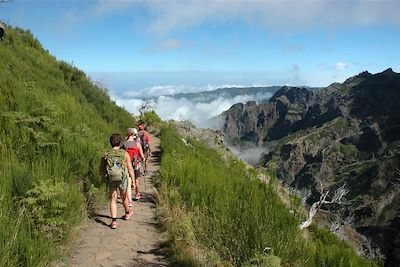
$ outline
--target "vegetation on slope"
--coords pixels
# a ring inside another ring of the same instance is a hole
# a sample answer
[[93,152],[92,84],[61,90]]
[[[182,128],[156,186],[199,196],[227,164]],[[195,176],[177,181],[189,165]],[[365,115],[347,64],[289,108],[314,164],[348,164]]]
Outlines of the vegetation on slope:
[[243,163],[232,158],[225,161],[218,152],[195,140],[187,140],[183,141],[172,126],[166,126],[161,133],[162,159],[160,177],[160,194],[163,204],[163,223],[170,234],[173,264],[186,266],[213,265],[222,264],[226,266],[372,266],[376,265],[356,256],[353,250],[327,231],[312,226],[306,239],[298,227],[302,219],[298,210],[299,201],[293,200],[290,209],[283,203],[275,191],[272,180],[269,185],[258,180],[256,171],[246,169]]
[[102,150],[109,146],[108,139],[111,133],[121,131],[134,123],[129,113],[114,104],[104,90],[93,84],[82,71],[64,62],[60,62],[50,55],[30,33],[17,28],[7,28],[5,40],[0,43],[0,123],[1,127],[0,140],[0,266],[43,266],[59,253],[60,246],[68,240],[72,226],[76,225],[94,205],[98,196],[104,193],[100,189],[101,183],[98,173],[98,162]]

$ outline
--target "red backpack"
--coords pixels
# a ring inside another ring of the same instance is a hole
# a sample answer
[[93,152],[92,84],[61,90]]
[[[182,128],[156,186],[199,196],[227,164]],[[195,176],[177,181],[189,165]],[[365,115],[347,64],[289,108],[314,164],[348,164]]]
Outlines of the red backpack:
[[135,145],[127,147],[125,142],[127,142],[126,140],[124,143],[124,147],[128,153],[131,159],[132,164],[135,169],[138,169],[139,163],[139,148],[137,143],[135,142],[137,141],[128,141],[133,143]]

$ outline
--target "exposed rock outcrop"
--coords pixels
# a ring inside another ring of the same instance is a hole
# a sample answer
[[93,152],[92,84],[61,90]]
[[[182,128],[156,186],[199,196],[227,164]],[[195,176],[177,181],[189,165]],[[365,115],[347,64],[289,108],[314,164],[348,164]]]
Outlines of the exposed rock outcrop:
[[[285,184],[300,190],[311,190],[312,194],[310,201],[319,198],[322,189],[332,190],[346,183],[350,192],[347,196],[348,205],[336,208],[337,214],[354,214],[352,226],[375,242],[387,256],[390,263],[400,264],[399,253],[400,228],[398,222],[400,214],[400,175],[398,171],[400,163],[400,75],[389,69],[381,73],[375,74],[364,72],[347,80],[342,84],[336,83],[320,91],[312,92],[304,88],[284,87],[275,93],[268,103],[258,105],[254,103],[238,104],[222,114],[225,118],[224,132],[228,142],[237,143],[244,141],[267,147],[270,152],[264,155],[261,160],[262,165],[276,170],[277,177]],[[389,235],[396,238],[389,242]]]

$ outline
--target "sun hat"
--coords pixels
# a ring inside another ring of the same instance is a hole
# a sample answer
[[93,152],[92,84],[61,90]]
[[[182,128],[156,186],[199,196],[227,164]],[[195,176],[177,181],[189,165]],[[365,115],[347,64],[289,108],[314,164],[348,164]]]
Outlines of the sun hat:
[[127,128],[127,132],[130,134],[132,134],[136,135],[138,132],[136,128]]

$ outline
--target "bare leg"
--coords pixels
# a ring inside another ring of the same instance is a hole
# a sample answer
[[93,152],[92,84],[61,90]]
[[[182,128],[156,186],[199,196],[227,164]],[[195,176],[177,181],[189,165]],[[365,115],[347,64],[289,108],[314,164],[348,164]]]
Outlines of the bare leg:
[[122,190],[120,189],[121,198],[123,201],[123,205],[125,212],[125,213],[129,212],[129,202],[128,197],[127,190]]
[[117,190],[116,188],[112,188],[109,193],[110,205],[110,211],[112,219],[117,217]]
[[149,155],[149,148],[147,148],[144,153],[145,157],[144,166],[144,174],[147,174],[147,163]]
[[132,200],[132,190],[131,188],[132,184],[132,180],[130,176],[128,179],[128,183],[127,194],[128,202]]
[[147,159],[148,161],[147,156],[144,163],[144,173],[147,174]]
[[135,179],[135,186],[136,188],[135,189],[136,195],[139,194],[140,190],[139,192],[139,187],[140,183],[139,185],[139,180],[137,176]]

